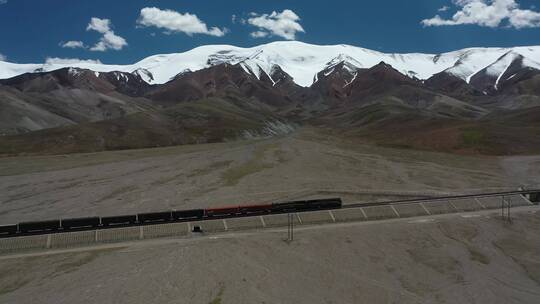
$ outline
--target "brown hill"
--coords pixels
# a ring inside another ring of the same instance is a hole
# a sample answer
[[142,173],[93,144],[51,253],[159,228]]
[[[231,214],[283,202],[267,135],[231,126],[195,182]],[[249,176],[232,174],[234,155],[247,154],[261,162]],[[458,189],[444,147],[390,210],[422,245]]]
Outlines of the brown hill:
[[145,91],[150,87],[138,76],[119,72],[103,73],[96,73],[92,71],[72,68],[68,68],[50,72],[24,74],[10,79],[0,80],[0,105],[5,119],[0,125],[0,134],[15,134],[48,128],[116,118],[154,108],[151,103],[143,98],[137,97],[137,92]]
[[238,105],[235,101],[214,97],[205,99],[192,103],[183,103],[158,110],[145,111],[110,120],[42,130],[21,135],[0,137],[0,155],[25,154],[58,154],[153,147],[200,143],[219,142],[241,138],[251,138],[255,136],[265,136],[272,132],[282,132],[286,133],[293,128],[287,125],[282,130],[270,123],[280,122],[279,118],[262,107],[253,109],[253,106]]
[[291,77],[276,64],[269,73],[256,74],[243,64],[219,64],[199,71],[182,73],[163,85],[149,86],[140,76],[141,71],[130,73],[99,73],[78,69],[66,69],[45,73],[32,73],[1,81],[0,88],[0,129],[6,136],[0,137],[0,154],[34,153],[69,153],[162,146],[191,143],[223,141],[291,132],[293,125],[311,124],[335,130],[348,136],[361,138],[376,144],[465,153],[503,154],[510,153],[527,153],[539,150],[540,144],[534,137],[538,132],[540,97],[536,95],[538,90],[538,71],[519,67],[518,62],[499,80],[498,89],[486,95],[473,86],[447,73],[440,73],[425,82],[404,75],[383,62],[369,69],[360,69],[343,58],[337,58],[318,74],[315,83],[309,88],[297,86]]

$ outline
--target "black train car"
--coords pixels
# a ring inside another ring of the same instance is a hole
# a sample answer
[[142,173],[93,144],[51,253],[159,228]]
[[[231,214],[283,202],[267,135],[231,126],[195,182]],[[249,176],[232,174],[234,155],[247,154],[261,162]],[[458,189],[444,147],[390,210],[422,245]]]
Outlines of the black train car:
[[336,209],[341,208],[342,204],[342,200],[339,198],[333,198],[329,199],[323,199],[311,200],[307,201],[307,203],[310,207],[310,209]]
[[272,204],[263,204],[265,205],[259,204],[261,205],[249,205],[239,206],[239,212],[242,214],[262,214],[271,212],[272,208]]
[[173,221],[191,219],[202,219],[204,215],[204,209],[193,209],[195,210],[190,210],[172,211],[172,219]]
[[0,226],[0,236],[13,235],[17,233],[18,227],[17,229],[17,224],[12,224],[14,225],[4,225]]
[[168,222],[172,220],[172,215],[170,211],[166,212],[161,212],[145,213],[141,213],[137,215],[138,221],[139,223],[143,223],[164,222]]
[[60,220],[49,220],[47,221],[31,222],[27,222],[19,223],[19,231],[22,233],[36,232],[49,231],[57,231],[60,227]]
[[62,228],[66,230],[74,229],[87,228],[98,228],[100,224],[100,218],[98,217],[88,217],[84,218],[80,218],[62,219],[61,224]]
[[229,207],[225,207],[213,208],[205,209],[205,215],[208,217],[213,217],[234,216],[240,214],[240,210],[238,206],[231,206]]
[[317,210],[326,209],[334,209],[341,208],[342,202],[340,198],[333,198],[329,199],[323,199],[300,201],[296,201],[281,203],[276,203],[272,204],[272,212],[277,213],[297,212]]
[[135,224],[137,221],[137,216],[135,215],[123,215],[121,216],[115,216],[101,217],[101,223],[103,227],[116,226],[126,226]]
[[277,203],[273,203],[272,206],[272,212],[275,213],[283,213],[301,211],[305,211],[309,209],[309,206],[306,201],[290,201],[292,202]]

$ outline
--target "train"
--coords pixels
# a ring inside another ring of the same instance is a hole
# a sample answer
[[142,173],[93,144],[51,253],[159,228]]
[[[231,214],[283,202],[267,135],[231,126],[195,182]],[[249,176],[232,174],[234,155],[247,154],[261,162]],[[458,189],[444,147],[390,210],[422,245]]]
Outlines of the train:
[[286,213],[338,209],[342,207],[342,200],[339,198],[332,198],[328,199],[303,200],[266,204],[232,206],[215,208],[184,210],[175,210],[160,212],[141,213],[133,215],[122,215],[99,217],[89,217],[27,222],[9,225],[0,225],[0,237],[5,237],[75,231],[93,230],[119,227],[136,226],[177,222],[195,221],[236,217]]

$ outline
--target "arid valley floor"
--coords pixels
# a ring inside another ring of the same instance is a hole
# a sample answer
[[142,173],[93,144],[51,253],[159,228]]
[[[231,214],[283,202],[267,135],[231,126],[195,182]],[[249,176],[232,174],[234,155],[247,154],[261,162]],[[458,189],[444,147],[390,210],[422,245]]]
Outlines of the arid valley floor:
[[521,185],[540,185],[540,177],[535,169],[540,167],[540,157],[532,156],[494,157],[490,156],[471,156],[377,147],[346,139],[327,136],[319,130],[304,129],[289,136],[260,140],[136,150],[54,156],[0,158],[0,224],[48,218],[115,215],[141,212],[267,202],[308,197],[329,196],[342,196],[346,203],[387,199],[399,195],[440,194],[479,190],[517,189]]
[[538,254],[540,250],[540,212],[515,213],[512,224],[503,223],[493,212],[487,214],[451,215],[441,217],[316,226],[298,229],[295,241],[288,243],[284,241],[285,229],[271,231],[202,236],[180,239],[164,239],[45,253],[0,257],[0,300],[4,303],[216,303],[538,303],[540,299],[540,276]]
[[[0,257],[0,303],[353,303],[538,303],[540,299],[540,211],[515,212],[512,224],[502,222],[495,211],[478,213],[305,227],[299,228],[294,243],[283,242],[287,230],[280,229],[153,240],[52,252],[40,252]],[[0,158],[0,223],[4,224],[26,220],[118,214],[276,201],[311,197],[340,196],[347,203],[483,190],[517,189],[521,185],[540,185],[537,169],[540,165],[540,156],[497,157],[449,154],[378,147],[343,138],[329,137],[321,130],[305,128],[289,136],[260,140],[151,149],[54,156]]]

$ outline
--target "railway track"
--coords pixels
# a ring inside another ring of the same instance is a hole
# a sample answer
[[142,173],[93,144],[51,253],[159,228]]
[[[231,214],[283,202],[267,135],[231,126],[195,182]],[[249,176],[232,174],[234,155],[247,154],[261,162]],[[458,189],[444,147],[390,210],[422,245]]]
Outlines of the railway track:
[[365,203],[358,203],[343,205],[342,208],[357,208],[362,207],[385,206],[416,203],[444,201],[460,199],[475,198],[495,197],[499,197],[517,195],[523,195],[535,193],[540,193],[540,189],[533,189],[529,190],[506,191],[502,192],[493,192],[474,194],[470,194],[447,196],[441,196],[424,198],[410,199],[395,200],[379,202]]
[[[53,234],[102,230],[120,228],[138,227],[178,223],[200,222],[240,218],[259,217],[264,215],[294,213],[307,213],[315,211],[328,210],[342,210],[339,212],[346,212],[346,210],[359,209],[367,220],[368,216],[365,211],[370,208],[383,207],[391,207],[396,216],[401,218],[399,210],[400,206],[416,204],[421,204],[426,214],[430,215],[431,213],[422,203],[434,205],[438,203],[449,203],[456,211],[460,211],[452,203],[460,200],[473,199],[482,207],[479,209],[492,209],[497,208],[493,203],[488,207],[484,206],[479,200],[484,198],[513,197],[540,193],[540,189],[523,190],[479,193],[431,197],[427,198],[405,199],[377,202],[357,203],[342,205],[338,208],[335,204],[316,208],[308,209],[300,207],[295,207],[287,209],[275,210],[270,213],[242,213],[220,214],[208,217],[197,217],[181,218],[166,220],[159,220],[159,215],[177,212],[179,211],[156,212],[150,215],[157,216],[158,220],[152,221],[139,221],[141,216],[147,216],[150,214],[144,214],[129,216],[105,217],[101,218],[101,222],[105,219],[128,217],[133,217],[118,225],[99,225],[93,224],[86,227],[80,227],[72,226],[68,229],[54,229],[53,225],[50,229],[43,229],[38,231],[34,231],[0,234],[0,238],[14,238],[27,236]],[[97,218],[82,218],[81,220],[87,220],[95,222]],[[45,221],[40,224],[52,225],[54,221]],[[69,223],[71,219],[59,220],[60,222]],[[433,213],[451,213],[442,211]],[[228,208],[219,208],[213,210],[220,210]],[[530,201],[523,199],[523,201],[530,203]],[[244,208],[239,205],[239,209]]]

